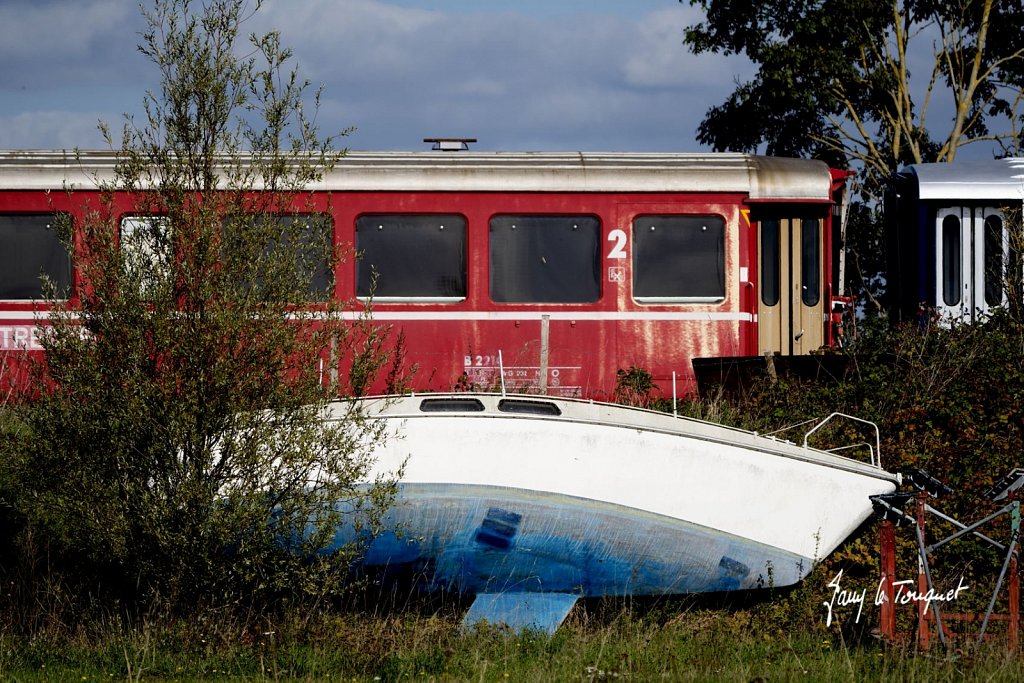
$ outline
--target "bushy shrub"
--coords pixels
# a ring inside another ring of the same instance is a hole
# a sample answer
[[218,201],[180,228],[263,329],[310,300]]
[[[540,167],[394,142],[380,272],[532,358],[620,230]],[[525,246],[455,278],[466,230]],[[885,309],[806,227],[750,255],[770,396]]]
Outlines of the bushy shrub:
[[340,394],[357,393],[392,360],[392,381],[399,382],[401,364],[367,309],[334,300],[331,273],[344,254],[335,248],[324,206],[314,206],[304,189],[334,163],[333,137],[319,138],[304,83],[284,68],[291,55],[274,34],[253,37],[245,58],[238,33],[251,8],[245,0],[211,0],[198,9],[187,0],[157,0],[140,48],[161,72],[161,91],[147,96],[144,122],[126,121],[113,178],[97,178],[100,195],[78,195],[84,208],[75,225],[61,225],[78,270],[78,289],[68,301],[55,300],[41,325],[44,354],[32,368],[32,391],[11,401],[17,432],[9,430],[0,479],[21,526],[20,547],[33,580],[64,585],[72,612],[94,601],[134,609],[188,610],[193,606],[266,606],[281,600],[319,599],[344,588],[353,552],[325,553],[345,515],[373,527],[395,490],[388,481],[366,486],[369,444],[382,435],[354,406],[338,421],[323,420],[325,405]]

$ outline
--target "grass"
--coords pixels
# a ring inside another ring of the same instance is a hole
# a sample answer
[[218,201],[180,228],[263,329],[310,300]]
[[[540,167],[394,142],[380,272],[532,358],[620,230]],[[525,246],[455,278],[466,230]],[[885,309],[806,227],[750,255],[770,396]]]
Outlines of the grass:
[[0,681],[183,681],[216,680],[364,681],[900,681],[1024,680],[1024,658],[1010,657],[1002,644],[994,643],[966,652],[921,654],[912,647],[891,646],[871,639],[853,644],[817,625],[789,632],[762,626],[757,610],[685,609],[673,615],[666,609],[634,610],[620,606],[604,609],[576,609],[557,634],[524,633],[514,636],[492,627],[463,631],[454,610],[436,614],[366,615],[333,613],[290,615],[274,622],[255,623],[208,615],[187,620],[155,620],[136,626],[111,623],[67,633],[57,629],[27,638],[0,631]]

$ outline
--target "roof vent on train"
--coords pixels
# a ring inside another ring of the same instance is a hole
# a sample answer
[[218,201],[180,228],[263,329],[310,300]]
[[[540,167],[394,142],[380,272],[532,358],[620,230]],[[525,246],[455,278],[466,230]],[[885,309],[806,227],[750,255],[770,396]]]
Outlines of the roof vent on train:
[[469,144],[478,142],[476,138],[424,138],[423,142],[432,143],[432,151],[465,151],[469,149]]

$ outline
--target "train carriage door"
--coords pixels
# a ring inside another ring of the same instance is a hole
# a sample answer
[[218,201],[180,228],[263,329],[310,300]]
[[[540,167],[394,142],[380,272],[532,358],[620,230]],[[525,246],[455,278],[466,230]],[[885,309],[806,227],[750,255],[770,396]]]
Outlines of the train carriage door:
[[1003,213],[994,207],[986,207],[980,210],[980,214],[976,221],[976,230],[981,232],[980,243],[983,247],[978,270],[978,291],[982,296],[982,311],[987,312],[993,308],[1007,304],[1007,280],[1010,261],[1010,240]]
[[993,207],[948,207],[937,210],[935,225],[935,300],[937,312],[944,319],[972,322],[1004,303],[1006,267],[1009,253],[1008,235],[1001,212]]
[[760,354],[800,355],[810,353],[825,344],[824,325],[826,294],[823,290],[823,220],[816,218],[771,218],[758,221],[758,240],[757,249],[760,297],[758,303],[758,341]]

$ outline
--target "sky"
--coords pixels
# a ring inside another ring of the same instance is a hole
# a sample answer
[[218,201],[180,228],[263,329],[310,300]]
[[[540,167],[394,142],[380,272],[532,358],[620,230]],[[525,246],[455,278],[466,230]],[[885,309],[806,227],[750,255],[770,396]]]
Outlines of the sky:
[[[244,33],[279,30],[283,44],[293,48],[299,73],[324,89],[317,123],[325,134],[355,128],[339,145],[356,150],[427,150],[423,137],[478,138],[472,149],[484,151],[701,151],[695,131],[708,107],[721,103],[740,80],[754,73],[744,58],[690,54],[682,43],[684,28],[700,20],[699,11],[675,0],[270,0],[244,27]],[[157,69],[137,50],[144,24],[136,0],[0,0],[0,149],[105,149],[97,124],[102,121],[119,131],[126,114],[139,115],[145,91],[156,88]]]

